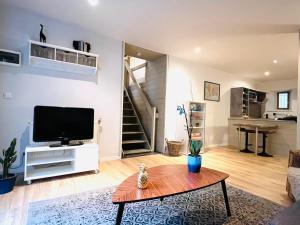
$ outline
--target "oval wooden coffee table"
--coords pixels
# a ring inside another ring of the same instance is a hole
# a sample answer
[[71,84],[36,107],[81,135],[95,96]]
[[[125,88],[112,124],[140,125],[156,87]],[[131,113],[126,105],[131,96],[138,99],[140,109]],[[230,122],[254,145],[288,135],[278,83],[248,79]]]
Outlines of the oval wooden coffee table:
[[229,175],[225,173],[202,167],[200,173],[189,173],[186,165],[164,165],[160,166],[154,167],[148,169],[149,179],[147,189],[142,190],[137,188],[137,179],[138,173],[135,174],[129,177],[118,186],[112,197],[112,202],[119,205],[117,215],[116,224],[121,224],[121,222],[125,204],[130,203],[155,199],[160,199],[162,200],[166,197],[188,192],[208,187],[217,183],[221,183],[224,196],[225,204],[228,216],[231,216],[227,194],[225,179],[229,177]]

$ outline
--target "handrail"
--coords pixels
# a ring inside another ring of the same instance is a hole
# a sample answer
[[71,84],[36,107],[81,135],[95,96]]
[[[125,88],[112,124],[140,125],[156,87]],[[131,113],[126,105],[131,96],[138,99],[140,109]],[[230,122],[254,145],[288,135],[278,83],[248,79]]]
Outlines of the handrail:
[[[125,58],[124,60],[124,64],[127,71],[134,84],[142,97],[142,98],[145,103],[147,112],[151,116],[152,122],[151,141],[151,150],[154,151],[155,147],[155,140],[156,122],[156,118],[158,117],[158,113],[156,111],[156,107],[152,107],[148,99],[144,93],[140,85],[136,80],[132,70],[129,65]],[[141,68],[147,65],[146,63],[141,65]],[[137,68],[136,66],[135,68]]]
[[147,66],[147,62],[142,64],[141,64],[130,69],[133,71],[135,71],[139,69],[143,68]]
[[147,97],[145,95],[140,85],[136,80],[134,75],[129,65],[126,61],[127,60],[124,60],[124,64],[126,69],[127,69],[128,73],[134,84],[137,88],[139,92],[139,93],[142,97],[146,105],[146,108],[149,114],[152,116],[152,107],[149,102]]

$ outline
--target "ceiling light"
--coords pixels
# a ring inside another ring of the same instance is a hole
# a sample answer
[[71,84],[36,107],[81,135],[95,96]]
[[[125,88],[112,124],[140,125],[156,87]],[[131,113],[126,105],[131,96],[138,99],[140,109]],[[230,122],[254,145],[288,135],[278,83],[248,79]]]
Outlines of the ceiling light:
[[264,72],[265,77],[266,76],[269,76],[270,75],[270,71],[268,71]]
[[199,54],[201,50],[201,48],[200,47],[196,47],[195,49],[194,47],[194,53]]
[[94,7],[95,5],[96,7],[99,3],[99,0],[88,0],[89,4]]
[[142,54],[139,52],[137,52],[136,55],[140,57]]
[[273,62],[275,64],[279,63],[278,62],[278,60],[274,59]]

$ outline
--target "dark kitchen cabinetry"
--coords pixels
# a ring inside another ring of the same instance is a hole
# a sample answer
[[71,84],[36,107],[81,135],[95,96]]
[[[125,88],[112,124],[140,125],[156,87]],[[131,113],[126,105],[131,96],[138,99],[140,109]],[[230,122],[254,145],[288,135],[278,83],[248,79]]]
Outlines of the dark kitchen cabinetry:
[[264,107],[265,97],[266,99],[266,93],[264,92],[254,90],[242,87],[237,87],[239,88],[232,88],[231,91],[230,113],[231,118],[232,117],[237,117],[248,116],[252,118],[261,118],[263,113],[262,111]]

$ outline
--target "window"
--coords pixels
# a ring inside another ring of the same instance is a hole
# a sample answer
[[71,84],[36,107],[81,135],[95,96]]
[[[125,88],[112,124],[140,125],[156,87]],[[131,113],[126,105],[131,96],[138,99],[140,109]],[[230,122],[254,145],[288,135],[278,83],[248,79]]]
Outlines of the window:
[[[136,70],[133,73],[137,82],[140,83],[144,83],[146,80],[146,68],[144,67],[141,68]],[[140,65],[144,64],[147,61],[142,59],[134,57],[130,57],[130,67],[133,68]],[[130,85],[133,85],[133,83],[131,79],[130,80]]]
[[289,109],[289,104],[290,92],[288,91],[284,91],[286,92],[278,92],[277,95],[277,109]]

